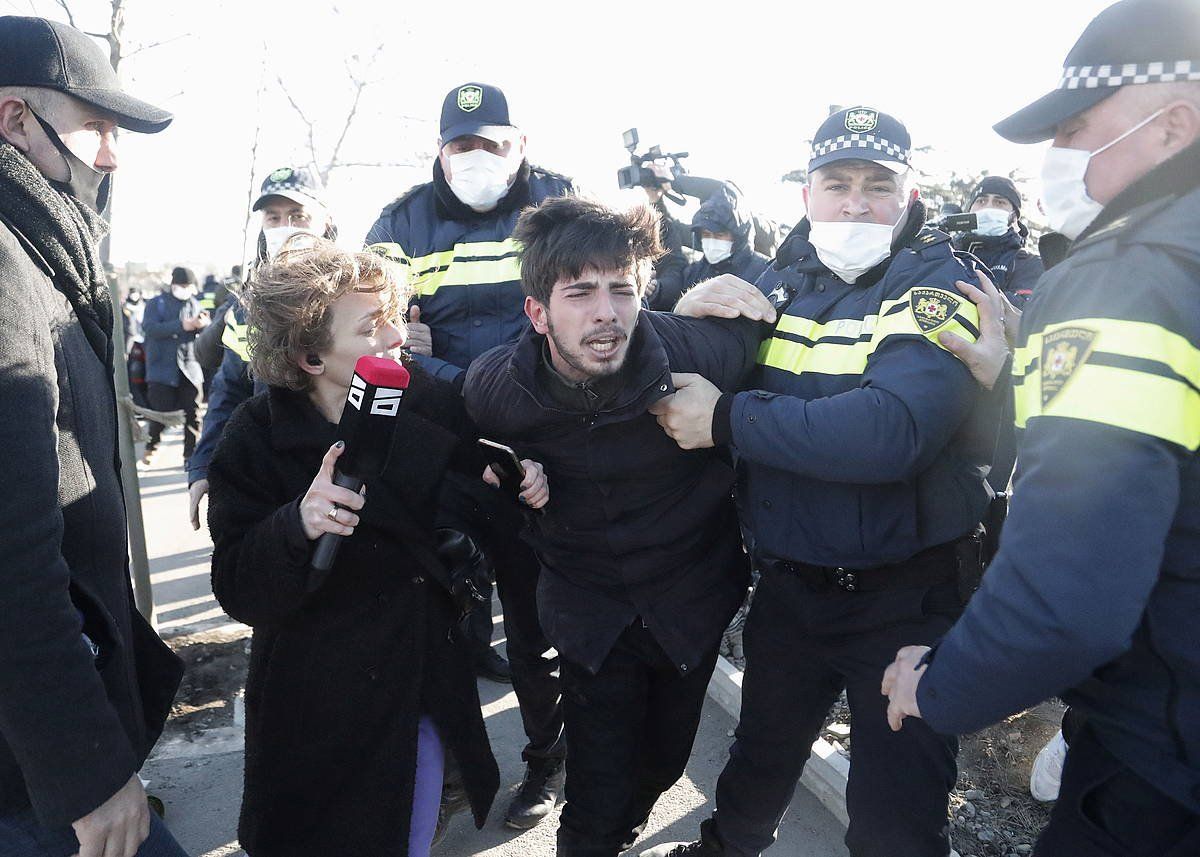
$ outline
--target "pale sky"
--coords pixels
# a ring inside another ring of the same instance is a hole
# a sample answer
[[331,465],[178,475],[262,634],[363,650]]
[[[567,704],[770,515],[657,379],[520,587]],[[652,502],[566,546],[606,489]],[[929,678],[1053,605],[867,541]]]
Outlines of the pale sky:
[[[513,120],[528,136],[531,162],[574,177],[590,193],[618,206],[640,201],[640,192],[618,192],[614,173],[628,161],[620,133],[637,125],[643,144],[690,151],[689,172],[737,181],[757,210],[791,223],[804,214],[798,185],[781,183],[781,175],[808,162],[807,141],[833,105],[865,104],[895,115],[907,124],[915,144],[936,149],[919,166],[934,173],[1021,170],[1036,178],[1045,146],[1018,146],[999,139],[990,125],[1055,87],[1067,50],[1107,0],[965,0],[691,3],[445,2],[337,0],[333,6],[264,0],[127,0],[127,35],[131,46],[173,40],[127,58],[121,70],[129,92],[176,113],[174,124],[156,136],[122,135],[112,258],[225,273],[240,258],[255,129],[262,125],[253,188],[275,167],[308,161],[307,132],[275,82],[278,75],[317,127],[317,153],[327,159],[351,102],[346,60],[381,49],[344,148],[347,161],[405,163],[435,151],[441,101],[448,90],[473,79],[496,84],[507,93]],[[346,247],[358,246],[383,205],[429,176],[428,162],[419,167],[349,167],[333,172],[327,194]],[[70,0],[78,23],[85,29],[107,28],[109,0]],[[53,0],[0,0],[0,13],[64,15]]]

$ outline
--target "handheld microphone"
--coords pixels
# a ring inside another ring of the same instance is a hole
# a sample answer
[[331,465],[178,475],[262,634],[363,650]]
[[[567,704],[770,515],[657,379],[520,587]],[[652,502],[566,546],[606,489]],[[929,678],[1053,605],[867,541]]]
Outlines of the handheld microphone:
[[[336,464],[333,481],[336,485],[358,493],[368,480],[379,477],[386,467],[395,431],[395,420],[403,394],[410,382],[409,371],[395,360],[369,356],[358,358],[338,428],[338,436],[345,444],[345,450]],[[327,571],[331,568],[343,537],[333,533],[323,533],[318,541],[310,565],[318,571]]]

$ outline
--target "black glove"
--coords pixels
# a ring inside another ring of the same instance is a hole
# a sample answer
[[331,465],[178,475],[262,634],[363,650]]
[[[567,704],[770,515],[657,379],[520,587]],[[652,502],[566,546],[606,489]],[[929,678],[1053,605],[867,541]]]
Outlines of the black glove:
[[434,531],[438,541],[437,554],[449,573],[449,591],[460,613],[459,620],[488,600],[482,593],[488,591],[492,575],[490,563],[470,537],[460,531],[442,528]]

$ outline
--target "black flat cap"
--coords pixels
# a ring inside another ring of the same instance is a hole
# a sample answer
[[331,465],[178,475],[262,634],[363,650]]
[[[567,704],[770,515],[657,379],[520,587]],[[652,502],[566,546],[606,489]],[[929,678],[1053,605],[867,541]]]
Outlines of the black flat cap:
[[48,88],[63,92],[114,115],[119,126],[135,132],[155,133],[167,127],[173,119],[172,114],[124,93],[108,58],[98,44],[80,30],[63,23],[36,17],[2,16],[0,20],[0,85]]
[[995,125],[994,130],[1008,140],[1018,143],[1033,143],[1051,139],[1058,125],[1116,93],[1122,86],[1152,83],[1200,80],[1200,3],[1195,0],[1122,0],[1101,12],[1086,28],[1065,59],[1063,75],[1056,89]]

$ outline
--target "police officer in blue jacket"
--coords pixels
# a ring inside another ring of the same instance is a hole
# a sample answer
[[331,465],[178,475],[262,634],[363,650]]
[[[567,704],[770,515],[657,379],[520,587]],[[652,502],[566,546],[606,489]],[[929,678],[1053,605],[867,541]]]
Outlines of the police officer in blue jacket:
[[[724,395],[698,378],[681,385],[659,422],[684,448],[726,443],[741,464],[740,503],[762,576],[744,631],[746,668],[737,737],[717,786],[715,811],[696,842],[661,846],[642,856],[756,855],[770,846],[828,711],[844,689],[851,708],[854,753],[847,794],[849,826],[845,839],[852,857],[943,857],[949,853],[947,799],[956,779],[956,739],[923,727],[891,732],[878,685],[895,641],[910,636],[933,642],[960,614],[959,564],[978,564],[977,526],[991,495],[985,481],[998,420],[969,371],[943,345],[941,336],[952,333],[971,343],[977,338],[977,310],[954,283],[975,278],[944,232],[924,228],[924,207],[907,186],[911,143],[902,123],[873,108],[862,106],[834,112],[815,133],[806,198],[808,217],[795,228],[758,284],[781,314],[761,352],[755,389]],[[690,314],[689,293],[675,311]]]
[[1041,259],[1024,247],[1030,231],[1021,220],[1021,196],[1014,182],[1005,176],[987,176],[976,186],[967,202],[967,211],[976,214],[977,228],[955,237],[954,248],[972,253],[988,267],[997,288],[1004,292],[1014,306],[1024,307],[1044,269]]
[[1073,241],[1065,259],[1048,271],[1021,319],[1011,373],[1022,466],[998,553],[965,614],[934,650],[919,646],[903,649],[884,681],[896,727],[907,731],[917,715],[940,731],[960,733],[976,730],[1053,695],[1063,695],[1086,721],[1072,738],[1053,815],[1033,851],[1037,857],[1181,857],[1200,854],[1200,464],[1200,20],[1200,4],[1175,0],[1124,0],[1093,19],[1068,55],[1057,88],[994,127],[1004,138],[1024,144],[1054,139],[1043,166],[1044,205],[1051,227]]
[[[516,340],[528,327],[520,281],[520,264],[511,233],[522,210],[546,199],[575,193],[570,179],[529,164],[525,157],[526,139],[511,119],[507,100],[500,88],[474,81],[450,90],[442,105],[438,154],[431,181],[417,186],[384,208],[365,242],[406,267],[417,296],[409,312],[409,347],[419,364],[436,376],[461,385],[467,366],[485,351]],[[564,778],[565,745],[556,658],[538,623],[535,596],[539,565],[529,548],[517,538],[521,516],[498,506],[492,516],[501,523],[486,548],[496,572],[498,590],[503,607],[508,664],[491,647],[492,625],[490,608],[475,609],[469,620],[468,639],[473,645],[477,672],[494,680],[513,681],[528,741],[522,756],[528,767],[522,785],[506,812],[507,825],[523,830],[537,825],[553,810]]]

